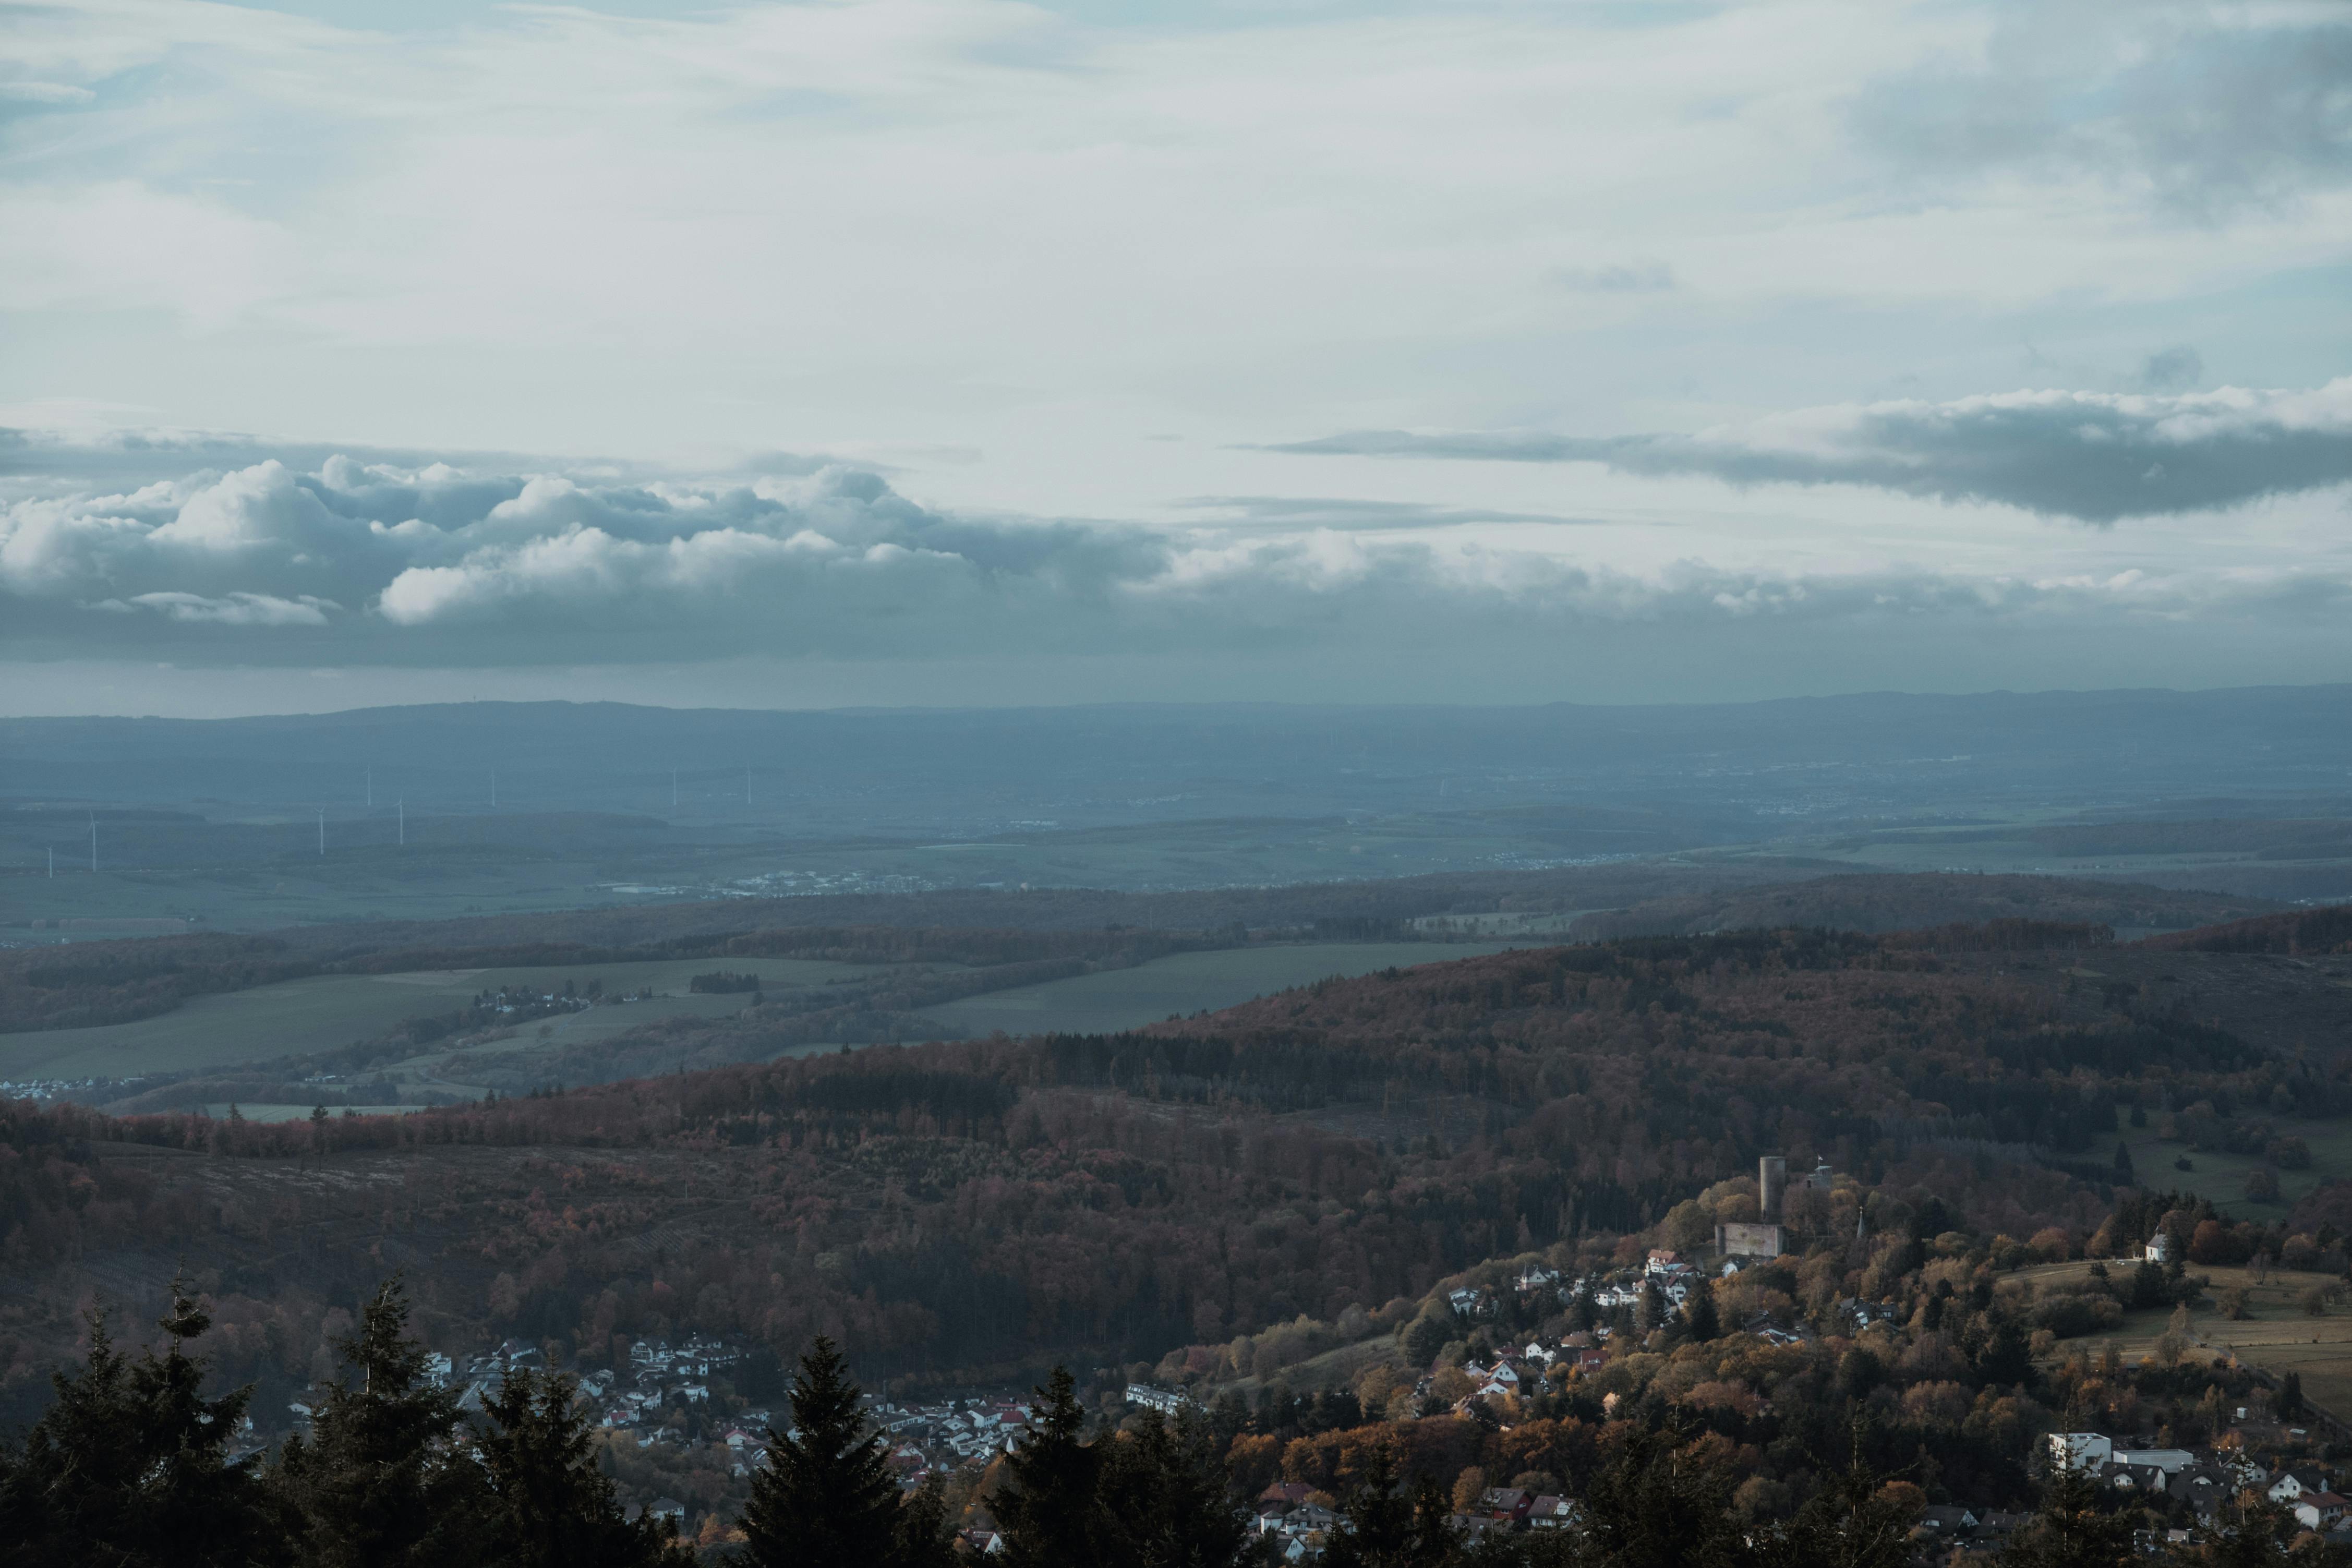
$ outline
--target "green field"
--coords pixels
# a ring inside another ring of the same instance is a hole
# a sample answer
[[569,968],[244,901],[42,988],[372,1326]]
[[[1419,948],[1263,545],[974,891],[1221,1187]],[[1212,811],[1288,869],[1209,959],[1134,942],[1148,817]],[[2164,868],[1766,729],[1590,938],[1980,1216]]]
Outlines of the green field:
[[1333,975],[1356,976],[1390,967],[1408,967],[1500,952],[1523,944],[1496,942],[1455,943],[1334,943],[1273,946],[1176,954],[1129,969],[1108,971],[967,998],[921,1010],[924,1016],[980,1036],[1001,1030],[1008,1034],[1115,1032],[1205,1009],[1218,1009]]
[[659,994],[651,1001],[609,1005],[545,1020],[558,1040],[595,1040],[657,1017],[686,1015],[717,1016],[740,1011],[748,994],[700,995],[687,992],[691,975],[718,967],[758,974],[771,990],[822,984],[873,973],[875,966],[790,960],[738,960],[722,964],[705,959],[523,968],[436,971],[379,976],[320,976],[194,1000],[168,1014],[121,1025],[0,1035],[0,1079],[119,1078],[226,1066],[346,1046],[383,1033],[407,1018],[452,1011],[483,990],[509,985],[553,989],[598,978],[610,994],[649,987]]
[[[2137,1176],[2143,1185],[2158,1191],[2176,1190],[2211,1199],[2217,1209],[2232,1218],[2278,1223],[2296,1202],[2331,1177],[2352,1175],[2352,1122],[2264,1117],[2280,1134],[2303,1137],[2310,1148],[2313,1164],[2305,1171],[2277,1171],[2282,1197],[2277,1204],[2253,1204],[2243,1197],[2245,1175],[2266,1163],[2260,1156],[2190,1150],[2185,1142],[2159,1141],[2153,1127],[2135,1129],[2119,1121],[2117,1137],[2130,1148]],[[2174,1166],[2177,1159],[2187,1158],[2194,1169],[2184,1173]],[[2112,1147],[2090,1152],[2112,1153]]]
[[[2332,1276],[2273,1268],[2260,1283],[2246,1268],[2191,1265],[2190,1273],[2210,1279],[2211,1293],[2191,1310],[2196,1359],[2229,1354],[2274,1373],[2298,1372],[2309,1397],[2339,1416],[2352,1415],[2352,1304],[2335,1302],[2312,1314],[2300,1302],[2308,1289],[2338,1283]],[[2059,1342],[2058,1355],[2111,1340],[2129,1363],[2146,1354],[2167,1328],[2171,1315],[2167,1308],[2128,1311],[2116,1334]],[[2034,1282],[2079,1282],[2091,1268],[2087,1260],[2021,1269],[2018,1277]],[[2249,1317],[2231,1321],[2218,1310],[2219,1293],[2234,1286],[2247,1290]],[[2111,1276],[2121,1277],[2132,1266],[2108,1262]]]

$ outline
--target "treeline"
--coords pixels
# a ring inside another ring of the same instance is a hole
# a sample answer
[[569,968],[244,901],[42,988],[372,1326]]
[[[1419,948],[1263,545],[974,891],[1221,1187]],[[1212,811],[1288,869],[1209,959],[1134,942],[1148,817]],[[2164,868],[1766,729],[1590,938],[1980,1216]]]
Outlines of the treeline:
[[1926,931],[1972,931],[2019,921],[2063,926],[2188,927],[2241,919],[2276,908],[2269,900],[2080,878],[1940,873],[1865,873],[1836,875],[1771,886],[1707,889],[1645,900],[1626,908],[1580,917],[1573,930],[1587,940],[1659,934],[1689,935],[1718,931],[1821,926],[1875,933]]
[[2146,945],[2171,951],[2293,955],[2317,955],[2352,952],[2352,904],[2341,904],[2308,910],[2266,915],[2203,930],[2166,934],[2147,939]]
[[257,986],[320,973],[323,964],[274,939],[210,933],[0,950],[0,1032],[90,1026],[132,1021],[171,1011],[193,997]]
[[[461,1568],[681,1568],[691,1557],[667,1521],[625,1511],[594,1460],[595,1440],[569,1377],[512,1371],[472,1418],[427,1376],[398,1284],[385,1284],[366,1305],[334,1376],[320,1382],[312,1427],[271,1454],[235,1451],[250,1389],[206,1397],[206,1363],[189,1349],[210,1327],[202,1307],[176,1286],[163,1326],[169,1350],[124,1355],[94,1317],[85,1364],[55,1379],[56,1399],[21,1442],[0,1449],[0,1565],[105,1563],[119,1568],[314,1568],[426,1563]],[[1573,1503],[1555,1530],[1514,1529],[1494,1513],[1484,1470],[1465,1468],[1450,1491],[1385,1435],[1293,1441],[1283,1466],[1325,1515],[1321,1560],[1339,1568],[1904,1568],[1913,1562],[1928,1479],[1948,1473],[1923,1447],[1882,1466],[1875,1413],[1893,1408],[1874,1385],[1888,1371],[1857,1344],[1832,1384],[1784,1383],[1780,1399],[1802,1403],[1822,1468],[1799,1503],[1765,1473],[1770,1447],[1727,1439],[1719,1418],[1743,1419],[1730,1384],[1685,1384],[1671,1399],[1644,1396],[1577,1440]],[[1026,1434],[982,1473],[903,1488],[835,1346],[819,1337],[793,1379],[790,1426],[777,1431],[732,1531],[705,1527],[706,1558],[756,1568],[945,1568],[983,1554],[1020,1568],[1247,1568],[1275,1556],[1247,1524],[1256,1479],[1245,1436],[1225,1452],[1211,1414],[1131,1415],[1115,1430],[1091,1430],[1070,1373],[1058,1368],[1038,1394]],[[1998,1568],[2122,1568],[2147,1561],[2139,1543],[2155,1509],[2061,1468],[2042,1484],[2038,1511],[1999,1551]],[[2278,1504],[2249,1491],[2188,1532],[2165,1568],[2336,1568],[2347,1553],[2304,1534]],[[2137,1393],[2110,1350],[2101,1363],[2072,1357],[2056,1377],[2067,1415],[2109,1421]],[[2157,1361],[2137,1379],[2182,1426],[2218,1409],[2222,1389],[2200,1371]],[[2018,1390],[1979,1436],[2014,1449],[2037,1433],[2017,1417]],[[2031,1378],[2031,1362],[1995,1349],[1987,1368]],[[1706,1343],[1694,1310],[1672,1331]]]
[[570,1379],[517,1370],[485,1402],[478,1423],[462,1418],[457,1396],[426,1376],[425,1349],[406,1334],[408,1306],[396,1281],[379,1288],[341,1350],[341,1373],[319,1386],[311,1431],[288,1439],[275,1458],[230,1454],[247,1423],[250,1387],[207,1398],[207,1363],[189,1348],[212,1327],[209,1315],[175,1281],[163,1328],[168,1350],[118,1351],[103,1314],[90,1318],[85,1364],[55,1379],[55,1400],[20,1443],[0,1450],[0,1564],[110,1563],[123,1568],[331,1568],[361,1564],[510,1565],[514,1568],[648,1568],[686,1560],[667,1521],[628,1518],[593,1458],[593,1434]]

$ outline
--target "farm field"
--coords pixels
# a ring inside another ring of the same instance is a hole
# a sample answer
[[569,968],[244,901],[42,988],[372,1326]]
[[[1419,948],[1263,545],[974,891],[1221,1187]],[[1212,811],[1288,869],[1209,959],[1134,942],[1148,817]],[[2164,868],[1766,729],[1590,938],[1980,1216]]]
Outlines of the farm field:
[[922,1016],[982,1036],[999,1029],[1008,1034],[1115,1032],[1206,1009],[1218,1009],[1333,975],[1358,976],[1393,966],[1401,968],[1507,951],[1528,943],[1464,942],[1458,943],[1315,943],[1173,954],[1142,965],[975,996],[921,1010]]
[[[2201,1357],[2233,1352],[2242,1363],[2273,1373],[2299,1373],[2306,1396],[2338,1418],[2352,1420],[2352,1297],[2330,1302],[2315,1316],[2302,1305],[2306,1291],[2342,1285],[2335,1276],[2273,1268],[2261,1283],[2242,1268],[2206,1268],[2191,1264],[2189,1272],[2211,1279],[2206,1302],[2191,1310],[2198,1343],[2189,1353]],[[2119,1331],[2112,1335],[2060,1342],[2058,1355],[2111,1339],[2128,1362],[2147,1354],[2168,1325],[2168,1308],[2126,1312]],[[2082,1279],[2091,1265],[2077,1261],[2021,1270],[2018,1278],[2036,1281]],[[2246,1289],[2250,1316],[2235,1321],[2224,1316],[2218,1305],[2221,1293],[2235,1286]],[[2134,1266],[2109,1261],[2108,1268],[2119,1277]]]
[[687,992],[692,974],[719,967],[758,974],[771,989],[824,984],[873,973],[878,966],[793,960],[743,960],[723,964],[706,959],[499,969],[431,971],[377,976],[318,976],[230,994],[200,997],[168,1014],[125,1024],[0,1035],[0,1079],[119,1078],[230,1065],[344,1046],[380,1034],[408,1018],[453,1010],[481,991],[507,985],[552,988],[597,978],[613,994],[649,987],[658,994],[648,1002],[607,1005],[545,1021],[565,1040],[592,1041],[664,1016],[719,1016],[738,1011],[750,1000],[747,994],[698,995]]

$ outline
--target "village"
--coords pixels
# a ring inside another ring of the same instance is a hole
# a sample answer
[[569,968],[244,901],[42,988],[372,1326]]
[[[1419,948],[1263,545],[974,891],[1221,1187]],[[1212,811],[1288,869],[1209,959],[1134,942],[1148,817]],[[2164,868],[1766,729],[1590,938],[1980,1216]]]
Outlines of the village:
[[[1716,1346],[1727,1354],[1843,1357],[1919,1329],[1918,1303],[1837,1293],[1809,1313],[1757,1310],[1732,1322],[1717,1315],[1788,1273],[1798,1244],[1820,1247],[1830,1194],[1855,1195],[1825,1164],[1793,1179],[1770,1157],[1759,1163],[1757,1218],[1716,1225],[1710,1243],[1687,1252],[1626,1240],[1610,1255],[1564,1263],[1526,1258],[1432,1293],[1418,1310],[1443,1330],[1418,1335],[1419,1320],[1395,1321],[1392,1350],[1360,1368],[1351,1388],[1293,1393],[1279,1372],[1250,1391],[1209,1377],[1150,1378],[1146,1365],[1097,1370],[1086,1395],[1097,1431],[1159,1417],[1210,1430],[1219,1453],[1257,1443],[1269,1459],[1288,1446],[1271,1479],[1229,1459],[1257,1551],[1266,1562],[1316,1563],[1346,1521],[1343,1485],[1302,1475],[1294,1450],[1318,1435],[1381,1424],[1405,1447],[1421,1422],[1498,1434],[1575,1407],[1616,1416],[1633,1357],[1656,1363],[1674,1347]],[[2271,1384],[2221,1349],[2200,1385],[2203,1421],[2177,1429],[2152,1403],[2140,1427],[2021,1432],[2006,1457],[2024,1477],[2079,1472],[2117,1510],[2134,1512],[2147,1553],[2183,1543],[2258,1495],[2322,1542],[2352,1546],[2352,1483],[2328,1463],[2352,1453],[2343,1431],[2303,1402],[2298,1383]],[[573,1368],[581,1401],[632,1513],[648,1512],[722,1541],[779,1435],[790,1437],[789,1371],[770,1348],[712,1336],[634,1341],[622,1365]],[[1035,1409],[1024,1390],[984,1387],[927,1399],[895,1393],[866,1395],[865,1409],[903,1491],[940,1485],[961,1500],[965,1550],[984,1556],[1002,1547],[982,1497],[989,1467],[1027,1437]],[[1464,1537],[1571,1529],[1583,1516],[1575,1490],[1553,1474],[1488,1478],[1465,1465],[1448,1494],[1450,1529]],[[2031,1518],[2025,1496],[1942,1488],[1934,1501],[1916,1486],[1910,1544],[1917,1563],[1996,1551]],[[473,1356],[427,1355],[426,1375],[476,1416],[507,1375],[544,1366],[543,1349],[512,1338]],[[2122,1260],[2188,1289],[2179,1238],[2159,1227]],[[2106,1342],[2098,1371],[2112,1384],[2186,1373],[2181,1347],[2134,1372]],[[247,1421],[239,1450],[258,1453],[269,1440]],[[1941,1238],[1957,1264],[1972,1257],[1954,1232]],[[287,1407],[299,1432],[314,1413],[299,1399]],[[1771,1402],[1750,1397],[1749,1415],[1769,1417]],[[1840,1219],[1860,1250],[1859,1226]]]

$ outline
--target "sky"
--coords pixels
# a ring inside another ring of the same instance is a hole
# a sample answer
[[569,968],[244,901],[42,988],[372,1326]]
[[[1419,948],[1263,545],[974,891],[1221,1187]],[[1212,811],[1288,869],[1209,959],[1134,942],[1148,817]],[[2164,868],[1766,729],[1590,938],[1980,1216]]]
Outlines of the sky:
[[0,0],[0,712],[221,715],[446,700],[556,697],[764,707],[1160,701],[1683,702],[1838,692],[2352,681],[2352,6],[1769,0],[1047,5],[914,0],[721,6]]

